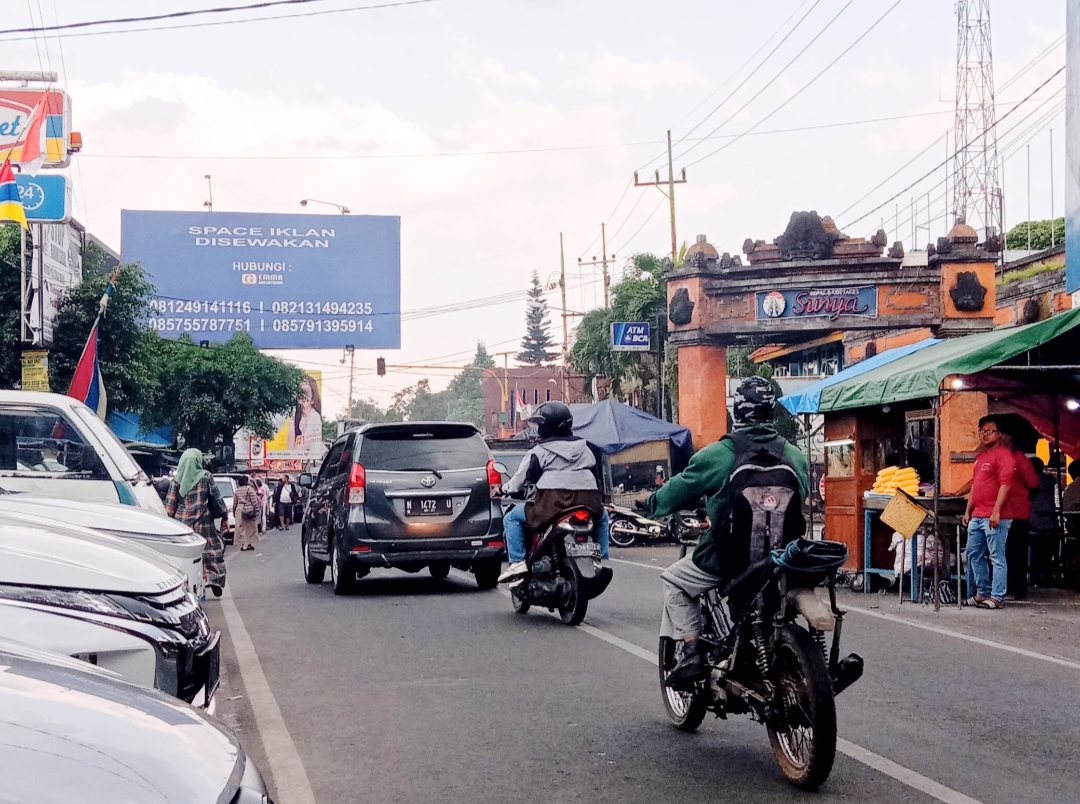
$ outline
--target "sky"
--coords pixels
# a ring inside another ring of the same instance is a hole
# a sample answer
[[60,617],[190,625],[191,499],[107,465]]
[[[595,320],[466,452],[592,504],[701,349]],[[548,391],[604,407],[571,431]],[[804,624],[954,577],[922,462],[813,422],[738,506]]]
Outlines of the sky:
[[[110,27],[131,29],[183,24],[197,26],[96,35],[111,26],[68,30],[59,38],[0,33],[1,69],[54,69],[72,98],[73,124],[85,143],[68,172],[75,187],[75,218],[118,250],[121,209],[202,210],[210,173],[215,211],[300,212],[299,199],[314,198],[345,205],[355,214],[401,215],[402,309],[415,310],[524,291],[534,270],[546,286],[558,280],[560,232],[564,235],[569,311],[579,313],[601,304],[599,269],[577,264],[601,256],[600,223],[605,222],[614,278],[635,251],[670,251],[668,201],[657,189],[632,187],[635,169],[647,181],[658,168],[666,179],[665,131],[673,131],[675,172],[686,169],[687,183],[676,186],[676,226],[680,243],[704,234],[721,252],[740,253],[745,238],[770,240],[782,232],[792,211],[810,209],[833,216],[846,234],[864,237],[883,225],[890,239],[920,246],[945,233],[945,132],[952,130],[957,36],[953,2],[919,0],[890,0],[773,0],[768,4],[707,0],[436,0],[363,11],[378,0],[321,0],[266,9]],[[514,301],[405,321],[400,351],[357,351],[354,395],[388,402],[394,391],[427,377],[440,388],[483,340],[491,353],[516,349],[524,331],[525,301]],[[1027,144],[1030,137],[1030,211],[1035,220],[1063,212],[1064,142],[1063,73],[999,125],[1008,227],[1029,217]],[[991,2],[999,119],[1064,65],[1064,1]],[[10,0],[1,29],[157,14],[246,2]],[[341,351],[277,353],[324,374],[324,415],[335,416],[346,406],[348,375]],[[374,375],[378,355],[392,365],[447,365],[446,369],[392,369],[383,379]],[[552,332],[561,347],[560,296],[551,292]],[[283,14],[313,14],[288,19],[249,21]],[[334,209],[310,203],[305,211],[325,213]],[[920,229],[911,230],[912,199]]]

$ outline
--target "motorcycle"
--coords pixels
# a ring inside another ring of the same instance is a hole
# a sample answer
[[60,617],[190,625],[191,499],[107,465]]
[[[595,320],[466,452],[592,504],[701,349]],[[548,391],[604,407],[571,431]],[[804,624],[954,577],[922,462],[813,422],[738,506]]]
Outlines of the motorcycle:
[[[862,677],[863,659],[856,653],[839,659],[839,645],[844,613],[837,605],[835,592],[836,574],[848,555],[845,545],[835,542],[812,542],[800,539],[754,564],[722,589],[707,592],[701,599],[702,615],[701,651],[709,676],[685,691],[668,686],[668,676],[678,662],[676,641],[662,636],[659,646],[659,672],[665,710],[677,729],[693,733],[709,711],[726,720],[728,714],[748,714],[767,728],[772,749],[786,779],[802,789],[816,789],[829,777],[835,756],[837,736],[835,696]],[[828,590],[828,605],[816,596],[813,589],[824,581]],[[806,619],[806,627],[796,620],[800,614]],[[832,631],[831,645],[825,635]]]
[[610,541],[611,545],[622,548],[631,547],[633,544],[655,539],[666,539],[670,537],[668,525],[664,521],[651,519],[638,512],[626,507],[613,504],[605,504],[610,522]]
[[530,572],[521,582],[510,589],[513,607],[518,614],[526,614],[533,605],[545,606],[549,611],[558,610],[563,623],[573,626],[581,623],[586,616],[589,600],[597,597],[606,589],[612,578],[611,568],[602,567],[600,560],[600,546],[596,539],[596,532],[599,522],[588,509],[581,506],[564,510],[543,533],[533,534],[532,545],[525,559]]

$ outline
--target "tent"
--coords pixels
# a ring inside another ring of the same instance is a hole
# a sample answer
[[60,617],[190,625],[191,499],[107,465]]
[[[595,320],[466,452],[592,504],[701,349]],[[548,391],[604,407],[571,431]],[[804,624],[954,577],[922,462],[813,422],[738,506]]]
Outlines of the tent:
[[149,432],[144,432],[141,427],[139,414],[114,411],[110,411],[107,417],[107,424],[120,440],[126,443],[157,447],[171,448],[173,441],[173,433],[171,428],[166,426]]
[[929,338],[917,343],[888,350],[854,364],[833,375],[814,383],[799,391],[786,395],[778,401],[793,414],[815,414],[819,412],[821,398],[823,390],[883,366],[932,345],[939,343],[938,339]]
[[666,440],[670,442],[673,471],[680,471],[689,461],[693,454],[692,436],[688,428],[664,421],[644,412],[612,399],[608,399],[597,403],[578,403],[569,405],[574,417],[574,433],[591,442],[607,455],[612,455],[645,443]]

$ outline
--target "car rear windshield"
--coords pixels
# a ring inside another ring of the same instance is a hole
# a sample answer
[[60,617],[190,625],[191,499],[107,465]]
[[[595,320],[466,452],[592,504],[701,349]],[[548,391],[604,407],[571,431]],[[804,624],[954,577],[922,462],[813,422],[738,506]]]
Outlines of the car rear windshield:
[[439,471],[483,467],[490,457],[482,437],[473,428],[438,426],[426,428],[391,428],[374,430],[364,434],[358,461],[368,470],[404,471],[413,470],[434,470]]

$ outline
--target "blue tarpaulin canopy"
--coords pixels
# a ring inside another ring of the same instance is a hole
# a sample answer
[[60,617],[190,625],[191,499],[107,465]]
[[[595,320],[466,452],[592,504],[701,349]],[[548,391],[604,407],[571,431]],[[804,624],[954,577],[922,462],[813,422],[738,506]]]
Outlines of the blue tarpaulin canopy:
[[910,345],[891,349],[859,362],[837,373],[810,385],[800,391],[786,395],[778,401],[793,414],[814,414],[819,412],[822,391],[826,388],[846,381],[932,345],[941,342],[937,339],[930,338]]
[[172,446],[173,440],[172,429],[166,426],[149,432],[142,431],[139,414],[114,411],[109,411],[106,422],[121,441],[168,448]]
[[686,465],[693,453],[691,432],[688,428],[664,421],[637,409],[608,398],[598,403],[568,405],[574,416],[574,433],[592,443],[603,452],[610,455],[640,444],[660,440],[667,440],[671,443],[673,471]]

